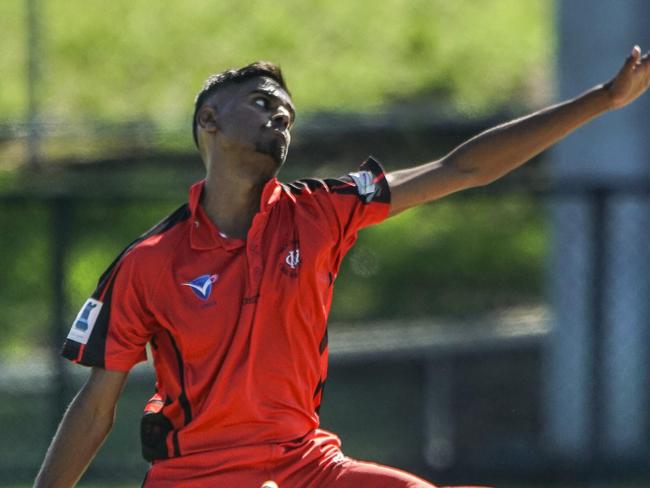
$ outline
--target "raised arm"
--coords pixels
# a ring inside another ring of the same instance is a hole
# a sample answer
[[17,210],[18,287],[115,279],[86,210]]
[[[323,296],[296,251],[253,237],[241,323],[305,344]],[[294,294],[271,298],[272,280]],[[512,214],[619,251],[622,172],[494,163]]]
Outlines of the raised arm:
[[108,434],[113,424],[117,402],[123,388],[128,373],[93,368],[88,380],[71,403],[46,454],[43,464],[34,484],[34,488],[69,488],[76,484]]
[[635,46],[622,68],[610,82],[596,87],[573,99],[544,109],[529,115],[487,130],[460,145],[442,159],[415,167],[389,173],[387,179],[391,188],[391,216],[413,206],[433,200],[463,189],[490,183],[526,162],[558,141],[580,126],[609,110],[625,106],[645,92],[650,82],[650,62],[648,53],[642,57],[639,47]]

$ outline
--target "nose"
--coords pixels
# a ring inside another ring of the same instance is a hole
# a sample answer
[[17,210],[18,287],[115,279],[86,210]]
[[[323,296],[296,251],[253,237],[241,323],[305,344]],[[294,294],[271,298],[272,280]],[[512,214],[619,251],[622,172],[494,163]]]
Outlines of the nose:
[[284,131],[288,129],[290,121],[290,117],[288,111],[281,106],[277,113],[272,116],[272,124],[273,128]]

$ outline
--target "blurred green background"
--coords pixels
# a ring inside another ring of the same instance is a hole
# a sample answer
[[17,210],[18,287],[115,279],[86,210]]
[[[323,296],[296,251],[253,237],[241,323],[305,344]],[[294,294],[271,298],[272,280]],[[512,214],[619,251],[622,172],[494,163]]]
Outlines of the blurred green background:
[[[430,102],[438,115],[459,114],[466,116],[486,115],[505,106],[521,108],[548,98],[551,91],[553,41],[551,0],[489,0],[481,1],[407,0],[339,2],[330,1],[240,2],[235,9],[231,2],[194,0],[183,1],[7,0],[0,3],[0,24],[5,40],[0,60],[3,85],[0,94],[0,115],[8,123],[25,121],[29,103],[25,80],[29,76],[27,3],[36,4],[36,89],[32,102],[38,107],[39,117],[52,138],[45,138],[46,157],[99,157],[115,146],[138,137],[159,148],[190,150],[192,143],[187,131],[195,95],[209,74],[260,59],[271,60],[283,66],[299,112],[298,129],[305,114],[321,111],[352,112],[378,110],[388,105],[417,106]],[[2,149],[3,168],[25,155],[21,145],[4,141]]]
[[[348,110],[370,109],[392,102],[429,96],[470,114],[484,113],[502,104],[526,104],[533,89],[550,80],[549,72],[553,50],[552,2],[548,0],[486,0],[482,1],[404,0],[337,2],[288,0],[284,2],[250,1],[238,3],[196,0],[170,1],[37,0],[43,61],[43,80],[38,95],[47,116],[68,123],[90,118],[120,121],[141,117],[161,125],[179,124],[188,118],[193,99],[205,78],[211,73],[259,59],[269,59],[283,66],[299,110]],[[22,120],[26,110],[25,75],[26,1],[6,0],[0,4],[0,23],[6,41],[0,57],[4,88],[0,94],[0,111],[5,119]]]

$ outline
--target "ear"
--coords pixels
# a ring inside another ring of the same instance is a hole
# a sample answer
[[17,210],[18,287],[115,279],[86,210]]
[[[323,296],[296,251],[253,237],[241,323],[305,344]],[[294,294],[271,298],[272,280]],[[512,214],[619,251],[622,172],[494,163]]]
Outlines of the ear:
[[217,118],[217,112],[215,108],[208,105],[204,105],[199,111],[197,115],[197,125],[202,129],[207,132],[212,133],[216,133],[218,129]]

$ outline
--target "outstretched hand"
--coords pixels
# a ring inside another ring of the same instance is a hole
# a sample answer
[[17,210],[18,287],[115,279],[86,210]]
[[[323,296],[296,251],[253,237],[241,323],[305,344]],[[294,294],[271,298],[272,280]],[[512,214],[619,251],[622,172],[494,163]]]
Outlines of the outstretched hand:
[[640,96],[647,90],[650,85],[650,52],[641,57],[641,50],[639,46],[634,46],[632,52],[619,72],[610,82],[605,85],[611,100],[612,108],[620,108],[630,103]]

